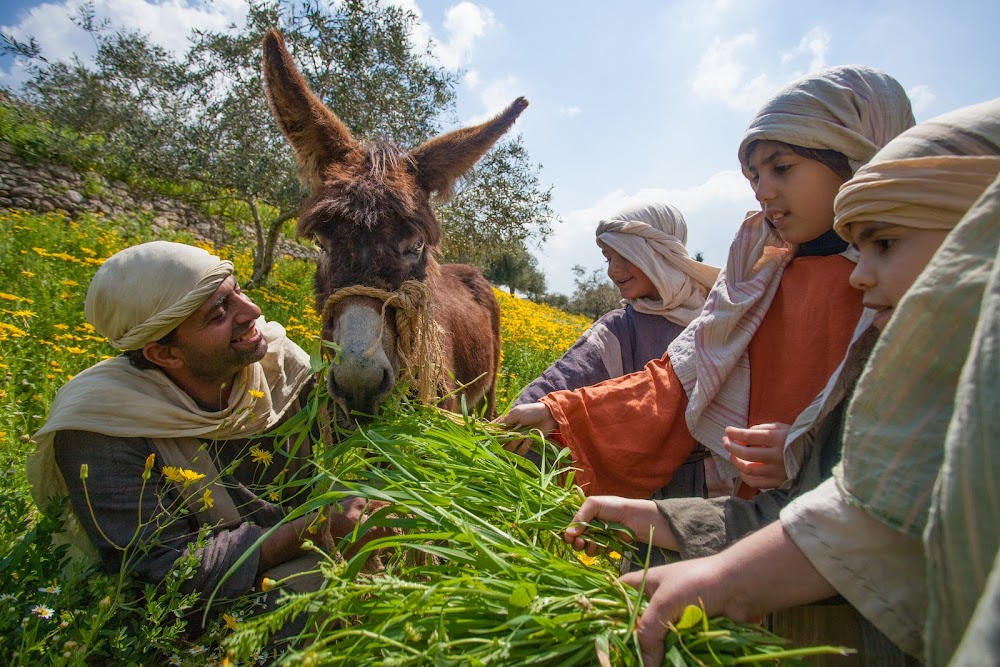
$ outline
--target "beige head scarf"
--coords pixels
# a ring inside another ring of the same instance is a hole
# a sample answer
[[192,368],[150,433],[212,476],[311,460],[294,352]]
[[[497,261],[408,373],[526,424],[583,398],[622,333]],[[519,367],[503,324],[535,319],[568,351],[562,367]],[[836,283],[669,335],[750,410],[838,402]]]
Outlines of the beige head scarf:
[[233,271],[233,263],[222,260],[203,249],[179,243],[155,241],[124,249],[108,259],[99,269],[91,281],[85,303],[85,315],[98,333],[107,337],[112,347],[121,350],[137,349],[166,335],[204,303]]
[[[44,508],[50,497],[69,493],[54,455],[54,434],[61,430],[83,430],[119,437],[144,437],[156,439],[198,438],[216,440],[253,435],[274,424],[295,401],[310,373],[309,355],[287,338],[281,325],[260,318],[257,324],[269,346],[264,358],[237,373],[227,407],[217,412],[204,411],[161,370],[137,370],[123,357],[110,358],[78,374],[56,393],[46,424],[34,436],[37,447],[27,460],[27,476],[35,503]],[[118,349],[137,349],[166,335],[210,297],[232,271],[232,264],[200,249],[176,243],[151,242],[122,251],[111,258],[94,274],[84,310],[96,330],[109,337],[111,344]],[[81,545],[79,523],[69,510],[68,527],[74,544]]]
[[[1000,279],[1000,98],[943,115],[909,130],[885,148],[844,187],[835,202],[837,231],[852,238],[862,220],[923,229],[951,230],[935,256],[900,301],[879,340],[849,406],[845,424],[842,461],[833,474],[844,498],[887,526],[923,543],[927,580],[911,583],[917,594],[926,592],[927,615],[924,634],[926,664],[979,664],[952,660],[952,655],[967,632],[1000,545],[996,528],[1000,515],[1000,496],[997,492],[996,466]],[[995,612],[989,620],[996,627]]]
[[[671,362],[690,399],[685,418],[693,437],[716,453],[722,474],[734,477],[739,473],[729,463],[722,442],[725,426],[746,427],[749,410],[750,373],[747,346],[772,301],[785,265],[794,257],[795,249],[770,232],[759,211],[745,218],[731,246],[726,267],[708,298],[702,314],[667,348]],[[738,154],[745,171],[748,147],[756,140],[772,140],[805,147],[835,150],[845,155],[855,167],[869,160],[879,148],[914,123],[909,101],[901,85],[882,71],[860,66],[843,66],[824,70],[790,83],[759,110],[744,134]]]
[[650,202],[629,206],[605,220],[600,221],[596,232],[598,241],[604,242],[641,270],[652,281],[661,299],[642,298],[625,300],[640,312],[661,316],[681,326],[686,326],[700,313],[707,295],[718,275],[719,269],[691,259],[686,249],[687,235],[686,223],[681,213],[672,205],[658,202]]
[[[946,263],[937,256],[898,305],[877,346],[853,398],[845,428],[843,460],[836,477],[847,498],[892,527],[919,539],[924,529],[934,480],[941,463],[942,447],[952,412],[952,402],[961,366],[953,357],[967,348],[990,264],[981,259],[982,248],[969,247],[956,254],[957,239],[946,244],[956,256]],[[842,189],[835,202],[837,212],[836,227],[841,234],[850,235],[852,226],[862,221],[875,221],[925,229],[952,229],[1000,173],[1000,99],[947,114],[917,126],[892,143]],[[920,330],[936,332],[920,341],[921,348],[932,352],[913,365],[913,343],[907,333],[919,324]],[[949,299],[940,300],[939,293],[952,282]],[[971,324],[963,330],[959,323],[964,316]],[[991,261],[996,249],[986,247]],[[922,301],[939,305],[920,307]]]

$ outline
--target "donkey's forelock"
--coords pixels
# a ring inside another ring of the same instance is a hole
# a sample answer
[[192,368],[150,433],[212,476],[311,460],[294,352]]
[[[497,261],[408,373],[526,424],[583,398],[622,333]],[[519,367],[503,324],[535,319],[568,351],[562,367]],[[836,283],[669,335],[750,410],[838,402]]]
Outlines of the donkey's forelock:
[[440,242],[441,233],[440,226],[429,207],[428,194],[417,183],[413,174],[414,166],[408,154],[392,144],[381,142],[370,142],[359,146],[352,159],[327,166],[324,185],[304,204],[297,228],[298,236],[337,234],[338,225],[346,225],[373,229],[378,225],[398,225],[400,234],[418,233],[427,245],[436,248]]

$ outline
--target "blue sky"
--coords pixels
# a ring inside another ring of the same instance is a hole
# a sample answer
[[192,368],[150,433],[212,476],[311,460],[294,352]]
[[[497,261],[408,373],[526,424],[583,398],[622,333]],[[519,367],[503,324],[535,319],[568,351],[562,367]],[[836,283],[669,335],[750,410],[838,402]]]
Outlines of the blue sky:
[[[854,63],[882,68],[898,79],[911,96],[918,122],[961,106],[1000,96],[1000,4],[994,0],[936,2],[917,0],[806,2],[799,0],[622,0],[614,4],[603,0],[394,0],[422,17],[418,39],[433,39],[441,64],[465,72],[458,90],[458,111],[461,124],[482,119],[523,94],[531,103],[517,124],[534,161],[542,164],[542,182],[554,186],[553,206],[562,220],[551,239],[536,252],[551,291],[573,292],[573,264],[600,269],[604,262],[593,240],[598,220],[637,199],[660,198],[679,206],[688,221],[690,252],[701,251],[709,263],[723,264],[730,240],[744,212],[757,206],[734,157],[741,133],[759,104],[787,81],[821,67]],[[94,0],[98,15],[145,30],[167,47],[182,49],[191,26],[221,29],[244,16],[243,0],[194,1]],[[49,57],[89,51],[90,44],[65,18],[77,2],[4,1],[0,14],[0,31],[22,37],[34,34]],[[10,58],[0,61],[0,83],[15,86],[21,74]]]

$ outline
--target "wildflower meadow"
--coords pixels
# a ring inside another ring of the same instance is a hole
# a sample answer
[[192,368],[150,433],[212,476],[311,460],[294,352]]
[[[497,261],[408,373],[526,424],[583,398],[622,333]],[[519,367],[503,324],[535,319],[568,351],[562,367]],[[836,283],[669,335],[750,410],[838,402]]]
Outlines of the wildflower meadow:
[[[161,583],[139,584],[126,571],[108,573],[69,557],[60,539],[62,506],[35,507],[28,492],[23,463],[57,389],[78,372],[116,352],[84,321],[83,302],[89,280],[102,261],[125,246],[152,239],[143,216],[110,220],[97,215],[76,218],[11,210],[0,214],[0,373],[4,374],[0,402],[0,665],[258,665],[516,665],[639,664],[633,628],[644,603],[639,594],[617,582],[617,560],[626,549],[617,526],[594,526],[594,539],[604,541],[607,556],[580,557],[559,538],[582,499],[564,452],[537,438],[541,468],[503,450],[502,441],[517,436],[479,419],[413,403],[401,394],[381,419],[355,432],[342,432],[323,423],[324,383],[318,382],[309,407],[274,433],[280,439],[325,434],[314,446],[316,471],[308,498],[292,518],[333,503],[348,494],[388,503],[368,520],[391,535],[371,542],[346,561],[336,550],[316,552],[325,584],[313,593],[286,593],[278,610],[260,615],[254,596],[227,602],[221,614],[203,614],[215,591],[191,591],[184,586],[198,567],[197,549],[188,550]],[[497,292],[502,314],[503,355],[497,405],[502,409],[588,327],[588,320]],[[804,656],[814,649],[785,651],[778,639],[756,627],[708,618],[692,607],[668,637],[670,664],[741,664]],[[291,338],[308,350],[317,349],[318,318],[312,307],[312,264],[282,259],[267,284],[250,292],[268,319],[284,323]],[[247,248],[212,248],[178,232],[173,239],[201,245],[235,262],[237,276],[250,274],[251,254]],[[274,632],[294,622],[303,627],[294,646],[273,644]],[[195,472],[167,467],[165,474],[181,485],[199,476]],[[274,452],[254,446],[246,453],[254,463],[270,463]],[[210,538],[205,527],[195,546]],[[264,591],[281,582],[262,581]],[[380,567],[368,568],[373,555]]]

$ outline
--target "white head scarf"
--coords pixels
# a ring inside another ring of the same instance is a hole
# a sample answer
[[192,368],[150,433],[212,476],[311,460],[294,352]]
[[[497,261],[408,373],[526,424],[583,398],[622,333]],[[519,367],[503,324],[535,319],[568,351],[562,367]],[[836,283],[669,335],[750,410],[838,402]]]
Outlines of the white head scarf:
[[687,326],[701,311],[706,297],[718,275],[720,269],[698,262],[690,257],[685,246],[687,239],[687,226],[682,214],[673,205],[657,202],[650,202],[629,206],[598,224],[597,240],[607,244],[642,271],[651,280],[661,299],[642,298],[624,300],[640,312],[661,316],[681,326]]

